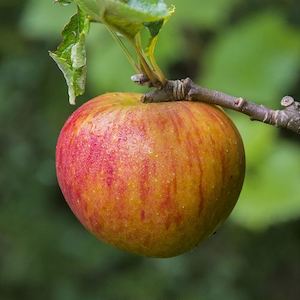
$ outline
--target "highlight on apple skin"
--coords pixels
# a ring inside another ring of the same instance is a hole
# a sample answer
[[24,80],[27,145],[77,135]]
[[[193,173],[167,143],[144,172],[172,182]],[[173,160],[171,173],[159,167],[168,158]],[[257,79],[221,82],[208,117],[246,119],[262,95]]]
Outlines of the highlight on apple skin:
[[183,253],[193,248],[212,233],[229,215],[237,201],[242,187],[245,171],[245,163],[243,143],[237,129],[229,118],[220,108],[201,103],[187,102],[170,102],[146,104],[141,102],[142,94],[126,93],[108,93],[87,102],[74,112],[64,125],[57,142],[56,157],[57,178],[64,197],[75,215],[88,230],[100,239],[121,249],[140,255],[152,257],[172,257]]

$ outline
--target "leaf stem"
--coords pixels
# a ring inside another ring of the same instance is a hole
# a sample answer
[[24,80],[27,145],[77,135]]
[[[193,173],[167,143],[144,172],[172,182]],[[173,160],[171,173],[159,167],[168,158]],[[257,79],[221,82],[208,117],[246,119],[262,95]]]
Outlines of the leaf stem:
[[158,65],[155,58],[154,52],[158,39],[157,35],[153,40],[151,44],[148,49],[148,56],[153,69],[155,73],[156,73],[163,85],[165,85],[166,81],[167,81],[165,76],[164,74]]
[[115,41],[119,44],[123,52],[128,60],[130,64],[134,69],[136,72],[140,72],[142,70],[140,70],[132,56],[126,46],[121,39],[116,33],[115,31],[111,29],[109,25],[105,24],[104,24],[112,36]]
[[157,72],[156,68],[152,66],[151,59],[150,62],[149,62],[143,50],[140,33],[135,36],[133,45],[137,54],[139,58],[141,73],[145,74],[149,79],[149,82],[150,80],[152,86],[158,87],[162,87],[164,85],[165,79],[164,81],[164,76],[161,77]]

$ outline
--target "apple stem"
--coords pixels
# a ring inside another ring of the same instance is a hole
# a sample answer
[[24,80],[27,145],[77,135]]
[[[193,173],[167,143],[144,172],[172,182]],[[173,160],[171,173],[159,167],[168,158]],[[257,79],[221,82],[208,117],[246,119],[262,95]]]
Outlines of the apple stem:
[[[241,97],[232,96],[221,92],[208,89],[195,84],[189,77],[183,80],[168,80],[164,86],[144,95],[143,102],[147,103],[173,101],[193,101],[216,105],[242,113],[249,116],[251,120],[258,121],[278,127],[288,129],[300,135],[300,102],[295,101],[291,96],[285,96],[281,101],[281,106],[284,107],[280,110],[274,110],[247,100]],[[134,80],[136,76],[131,77],[137,84],[141,84],[138,80]],[[143,84],[145,84],[145,80],[143,80]],[[151,88],[151,83],[148,84]]]

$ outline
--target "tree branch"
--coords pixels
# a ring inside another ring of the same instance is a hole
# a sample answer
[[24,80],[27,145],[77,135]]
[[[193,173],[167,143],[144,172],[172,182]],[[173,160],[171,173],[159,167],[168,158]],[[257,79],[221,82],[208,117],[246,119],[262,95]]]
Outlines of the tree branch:
[[[187,78],[188,79],[172,81],[172,80],[167,81],[165,85],[144,95],[143,99],[144,103],[178,101],[194,101],[217,105],[248,115],[251,120],[259,121],[274,126],[288,129],[300,135],[300,102],[295,101],[292,97],[288,96],[285,97],[281,100],[282,110],[274,110],[258,104],[248,101],[244,98],[231,96],[224,93],[204,88],[195,84],[191,79]],[[139,74],[133,76],[132,80],[136,83],[141,85],[148,84],[147,78]]]

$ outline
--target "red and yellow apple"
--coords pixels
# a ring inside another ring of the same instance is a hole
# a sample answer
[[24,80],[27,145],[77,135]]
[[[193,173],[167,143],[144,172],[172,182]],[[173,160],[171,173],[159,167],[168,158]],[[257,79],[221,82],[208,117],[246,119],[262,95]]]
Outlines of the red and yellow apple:
[[141,95],[130,93],[110,93],[98,97],[88,102],[75,111],[63,127],[58,140],[56,154],[56,164],[58,181],[64,196],[70,207],[82,224],[92,233],[102,240],[122,249],[138,254],[153,257],[168,257],[175,256],[190,250],[215,231],[218,226],[228,217],[238,199],[242,187],[245,170],[244,150],[241,138],[233,123],[220,108],[206,104],[184,101],[145,104],[141,102]]

